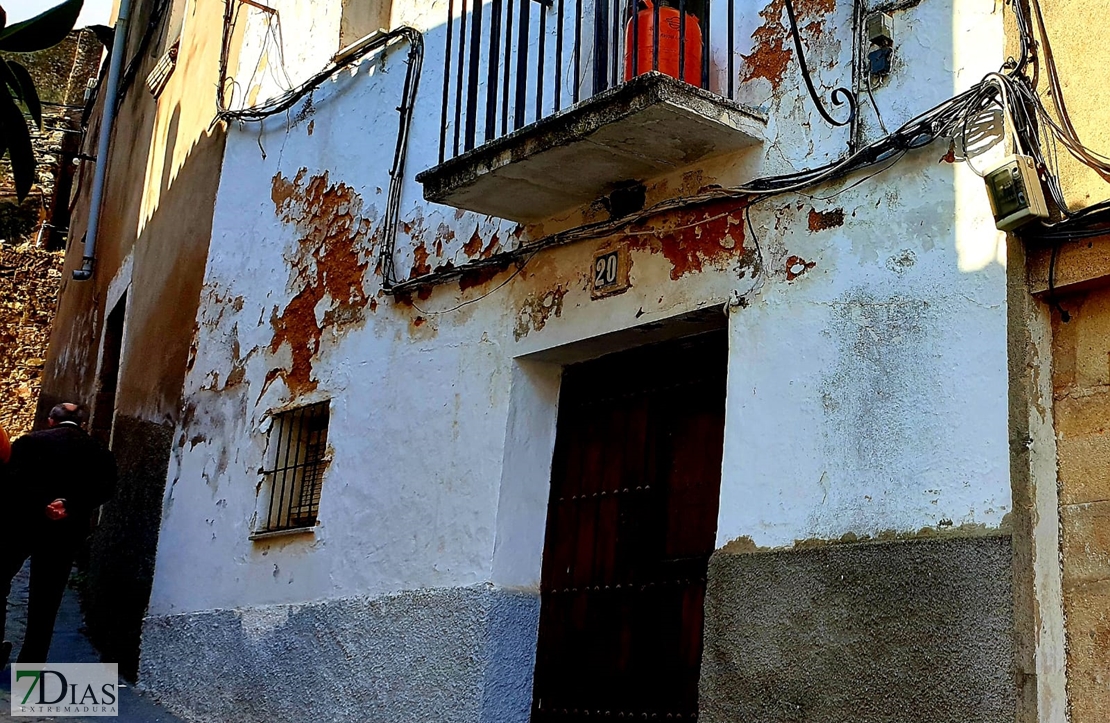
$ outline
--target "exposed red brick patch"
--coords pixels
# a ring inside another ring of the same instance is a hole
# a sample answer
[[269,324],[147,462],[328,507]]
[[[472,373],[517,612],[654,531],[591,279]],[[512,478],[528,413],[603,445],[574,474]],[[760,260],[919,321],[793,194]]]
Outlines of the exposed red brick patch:
[[560,317],[562,312],[564,298],[569,289],[569,285],[560,284],[547,291],[534,292],[527,297],[518,314],[514,330],[514,337],[518,341],[527,335],[532,330],[538,331],[544,328],[551,316]]
[[450,226],[445,223],[440,223],[437,229],[436,235],[437,239],[442,241],[445,244],[450,244],[456,237],[455,230]]
[[431,273],[431,267],[429,263],[430,254],[424,245],[420,244],[414,248],[414,260],[412,270],[412,275],[416,277],[425,275]]
[[475,230],[471,238],[462,248],[463,252],[469,257],[475,257],[480,253],[483,247],[483,240],[480,235],[478,229]]
[[501,249],[500,237],[498,233],[494,233],[485,248],[480,252],[480,258],[484,259],[488,259]]
[[815,262],[805,260],[797,256],[791,255],[786,262],[786,275],[787,281],[792,281],[816,266]]
[[[754,32],[752,36],[755,41],[752,54],[743,56],[746,66],[740,78],[741,83],[762,77],[769,81],[773,89],[777,90],[781,85],[787,68],[794,52],[785,46],[785,34],[780,23],[776,22],[763,25]],[[781,7],[781,0],[776,0],[762,12],[766,13],[773,6]]]
[[[359,321],[369,299],[363,285],[369,264],[370,247],[363,242],[370,237],[371,221],[361,215],[363,201],[351,187],[341,183],[330,183],[327,172],[308,178],[304,168],[290,181],[279,172],[273,179],[271,195],[278,218],[296,228],[300,236],[289,253],[292,273],[289,291],[293,295],[283,310],[272,315],[271,324],[274,332],[269,349],[274,354],[286,343],[290,348],[292,360],[288,368],[274,371],[283,377],[291,394],[295,396],[315,389],[318,384],[313,375],[313,360],[318,351],[323,330],[331,326],[342,327]],[[317,318],[317,308],[327,298],[322,320]]]
[[[775,90],[779,89],[794,52],[789,41],[789,32],[784,22],[785,0],[773,0],[759,13],[765,22],[751,34],[754,41],[752,54],[743,56],[746,65],[740,77],[741,82],[759,78],[767,79]],[[816,40],[823,38],[825,17],[835,9],[836,0],[798,0],[795,5],[799,22],[812,20],[803,27],[803,33]]]
[[459,290],[464,292],[472,288],[481,286],[491,281],[511,266],[510,262],[507,261],[503,263],[484,267],[463,273],[459,280]]
[[723,200],[694,209],[679,211],[650,220],[650,226],[636,223],[625,241],[631,250],[648,250],[654,253],[662,253],[671,265],[670,278],[676,280],[692,272],[701,272],[706,266],[724,269],[735,257],[743,255],[745,238],[744,213],[746,202],[733,200]]
[[938,162],[949,163],[955,163],[957,160],[955,150],[955,145],[954,141],[950,141],[950,145],[946,154],[940,158]]
[[818,211],[812,208],[809,212],[808,226],[811,232],[815,232],[836,227],[842,226],[844,222],[845,216],[843,209],[838,208],[828,211]]
[[826,15],[835,10],[836,4],[836,0],[796,0],[795,7],[799,21]]

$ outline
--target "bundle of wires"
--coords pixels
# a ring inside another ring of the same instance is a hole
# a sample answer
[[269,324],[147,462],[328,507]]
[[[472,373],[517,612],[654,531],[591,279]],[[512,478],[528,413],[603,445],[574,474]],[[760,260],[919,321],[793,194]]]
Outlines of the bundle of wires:
[[961,133],[965,118],[999,101],[997,87],[985,81],[910,120],[888,135],[830,164],[797,172],[760,178],[739,186],[716,188],[699,194],[671,198],[630,215],[575,227],[491,256],[455,267],[437,270],[391,286],[393,293],[405,293],[417,288],[445,282],[476,270],[493,267],[503,267],[528,261],[540,250],[577,241],[607,236],[670,211],[693,208],[729,198],[748,206],[777,195],[794,192],[837,181],[869,168],[875,171],[855,181],[839,193],[866,181],[891,167],[907,153],[928,145],[939,138],[954,138]]
[[394,158],[391,168],[384,223],[385,238],[382,244],[380,259],[384,287],[391,288],[395,275],[394,253],[407,155],[408,143],[422,69],[424,50],[423,34],[410,26],[401,26],[389,32],[368,36],[303,83],[262,104],[236,109],[226,108],[225,97],[228,81],[228,65],[231,38],[237,16],[230,0],[225,7],[224,33],[220,62],[220,80],[217,92],[217,115],[213,122],[261,122],[268,118],[288,111],[342,70],[353,65],[370,54],[385,49],[395,41],[406,40],[409,49],[405,81],[401,101],[397,108],[399,119]]
[[[1026,230],[1025,234],[1041,239],[1058,241],[1110,234],[1110,201],[1103,201],[1078,210],[1068,206],[1058,174],[1049,163],[1043,150],[1049,144],[1055,150],[1057,143],[1065,148],[1072,157],[1095,172],[1103,179],[1110,182],[1110,157],[1092,150],[1083,143],[1071,120],[1040,0],[1026,0],[1036,23],[1031,22],[1024,0],[1014,0],[1013,6],[1022,45],[1022,57],[1013,63],[1009,73],[993,75],[1002,93],[1004,105],[1012,114],[1017,152],[1032,156],[1059,214],[1059,219],[1043,222]],[[1053,112],[1049,111],[1038,91],[1042,61],[1047,79]],[[1025,69],[1032,65],[1032,75],[1026,75]],[[1032,51],[1038,47],[1043,59]]]
[[[1110,158],[1083,145],[1068,114],[1039,0],[1012,0],[1021,46],[1020,58],[1008,60],[1000,72],[990,74],[973,87],[933,107],[878,140],[828,164],[796,172],[759,178],[735,187],[712,189],[703,193],[668,199],[634,214],[583,225],[538,239],[483,259],[441,269],[402,282],[395,277],[394,255],[405,154],[422,58],[422,35],[412,28],[402,28],[317,73],[302,84],[261,105],[232,110],[224,107],[222,82],[216,120],[259,121],[290,109],[335,73],[401,36],[410,43],[409,75],[402,104],[397,153],[393,164],[386,220],[386,237],[381,250],[383,285],[388,292],[401,293],[444,282],[476,270],[527,263],[539,250],[585,239],[607,236],[669,211],[691,208],[724,199],[734,199],[748,206],[767,198],[837,181],[867,168],[877,169],[846,187],[854,187],[893,166],[907,153],[945,137],[959,152],[955,155],[975,172],[972,145],[983,140],[969,130],[983,127],[1001,111],[1014,152],[1032,156],[1059,212],[1059,218],[1026,229],[1041,238],[1059,241],[1110,232],[1110,200],[1077,211],[1068,208],[1058,175],[1052,172],[1042,149],[1042,136],[1062,145],[1071,155],[1110,181]],[[1042,48],[1055,116],[1048,111],[1036,90],[1042,65],[1034,50]],[[225,46],[221,64],[221,79],[226,79],[227,45],[234,19],[229,1],[225,23]],[[1037,21],[1038,43],[1023,2],[1029,2]]]

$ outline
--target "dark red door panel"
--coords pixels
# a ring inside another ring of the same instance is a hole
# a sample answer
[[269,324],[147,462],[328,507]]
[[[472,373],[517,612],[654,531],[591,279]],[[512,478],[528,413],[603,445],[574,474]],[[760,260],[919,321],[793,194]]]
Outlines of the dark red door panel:
[[696,720],[706,568],[715,543],[723,438],[727,347],[724,333],[714,333],[676,342],[623,352],[567,368],[563,380],[542,573],[540,629],[534,691],[533,720],[537,722],[633,718]]

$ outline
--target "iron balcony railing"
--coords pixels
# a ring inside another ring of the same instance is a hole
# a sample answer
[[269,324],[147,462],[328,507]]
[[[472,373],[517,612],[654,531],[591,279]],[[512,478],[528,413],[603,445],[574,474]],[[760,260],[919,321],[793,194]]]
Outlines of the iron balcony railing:
[[[568,0],[448,0],[439,158],[441,162],[489,142],[647,72],[658,71],[735,100],[735,0]],[[725,29],[714,35],[714,26]]]

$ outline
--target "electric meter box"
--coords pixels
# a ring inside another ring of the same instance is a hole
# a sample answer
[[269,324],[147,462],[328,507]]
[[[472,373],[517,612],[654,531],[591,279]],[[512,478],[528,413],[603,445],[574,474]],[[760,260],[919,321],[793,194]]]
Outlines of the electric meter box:
[[1023,155],[1009,155],[986,173],[985,178],[990,202],[997,228],[1004,231],[1010,231],[1020,227],[1038,218],[1047,218],[1049,215],[1045,198],[1033,159]]
[[893,44],[894,22],[892,15],[882,12],[874,12],[867,17],[865,21],[865,26],[867,37],[869,42],[883,47],[889,47]]

